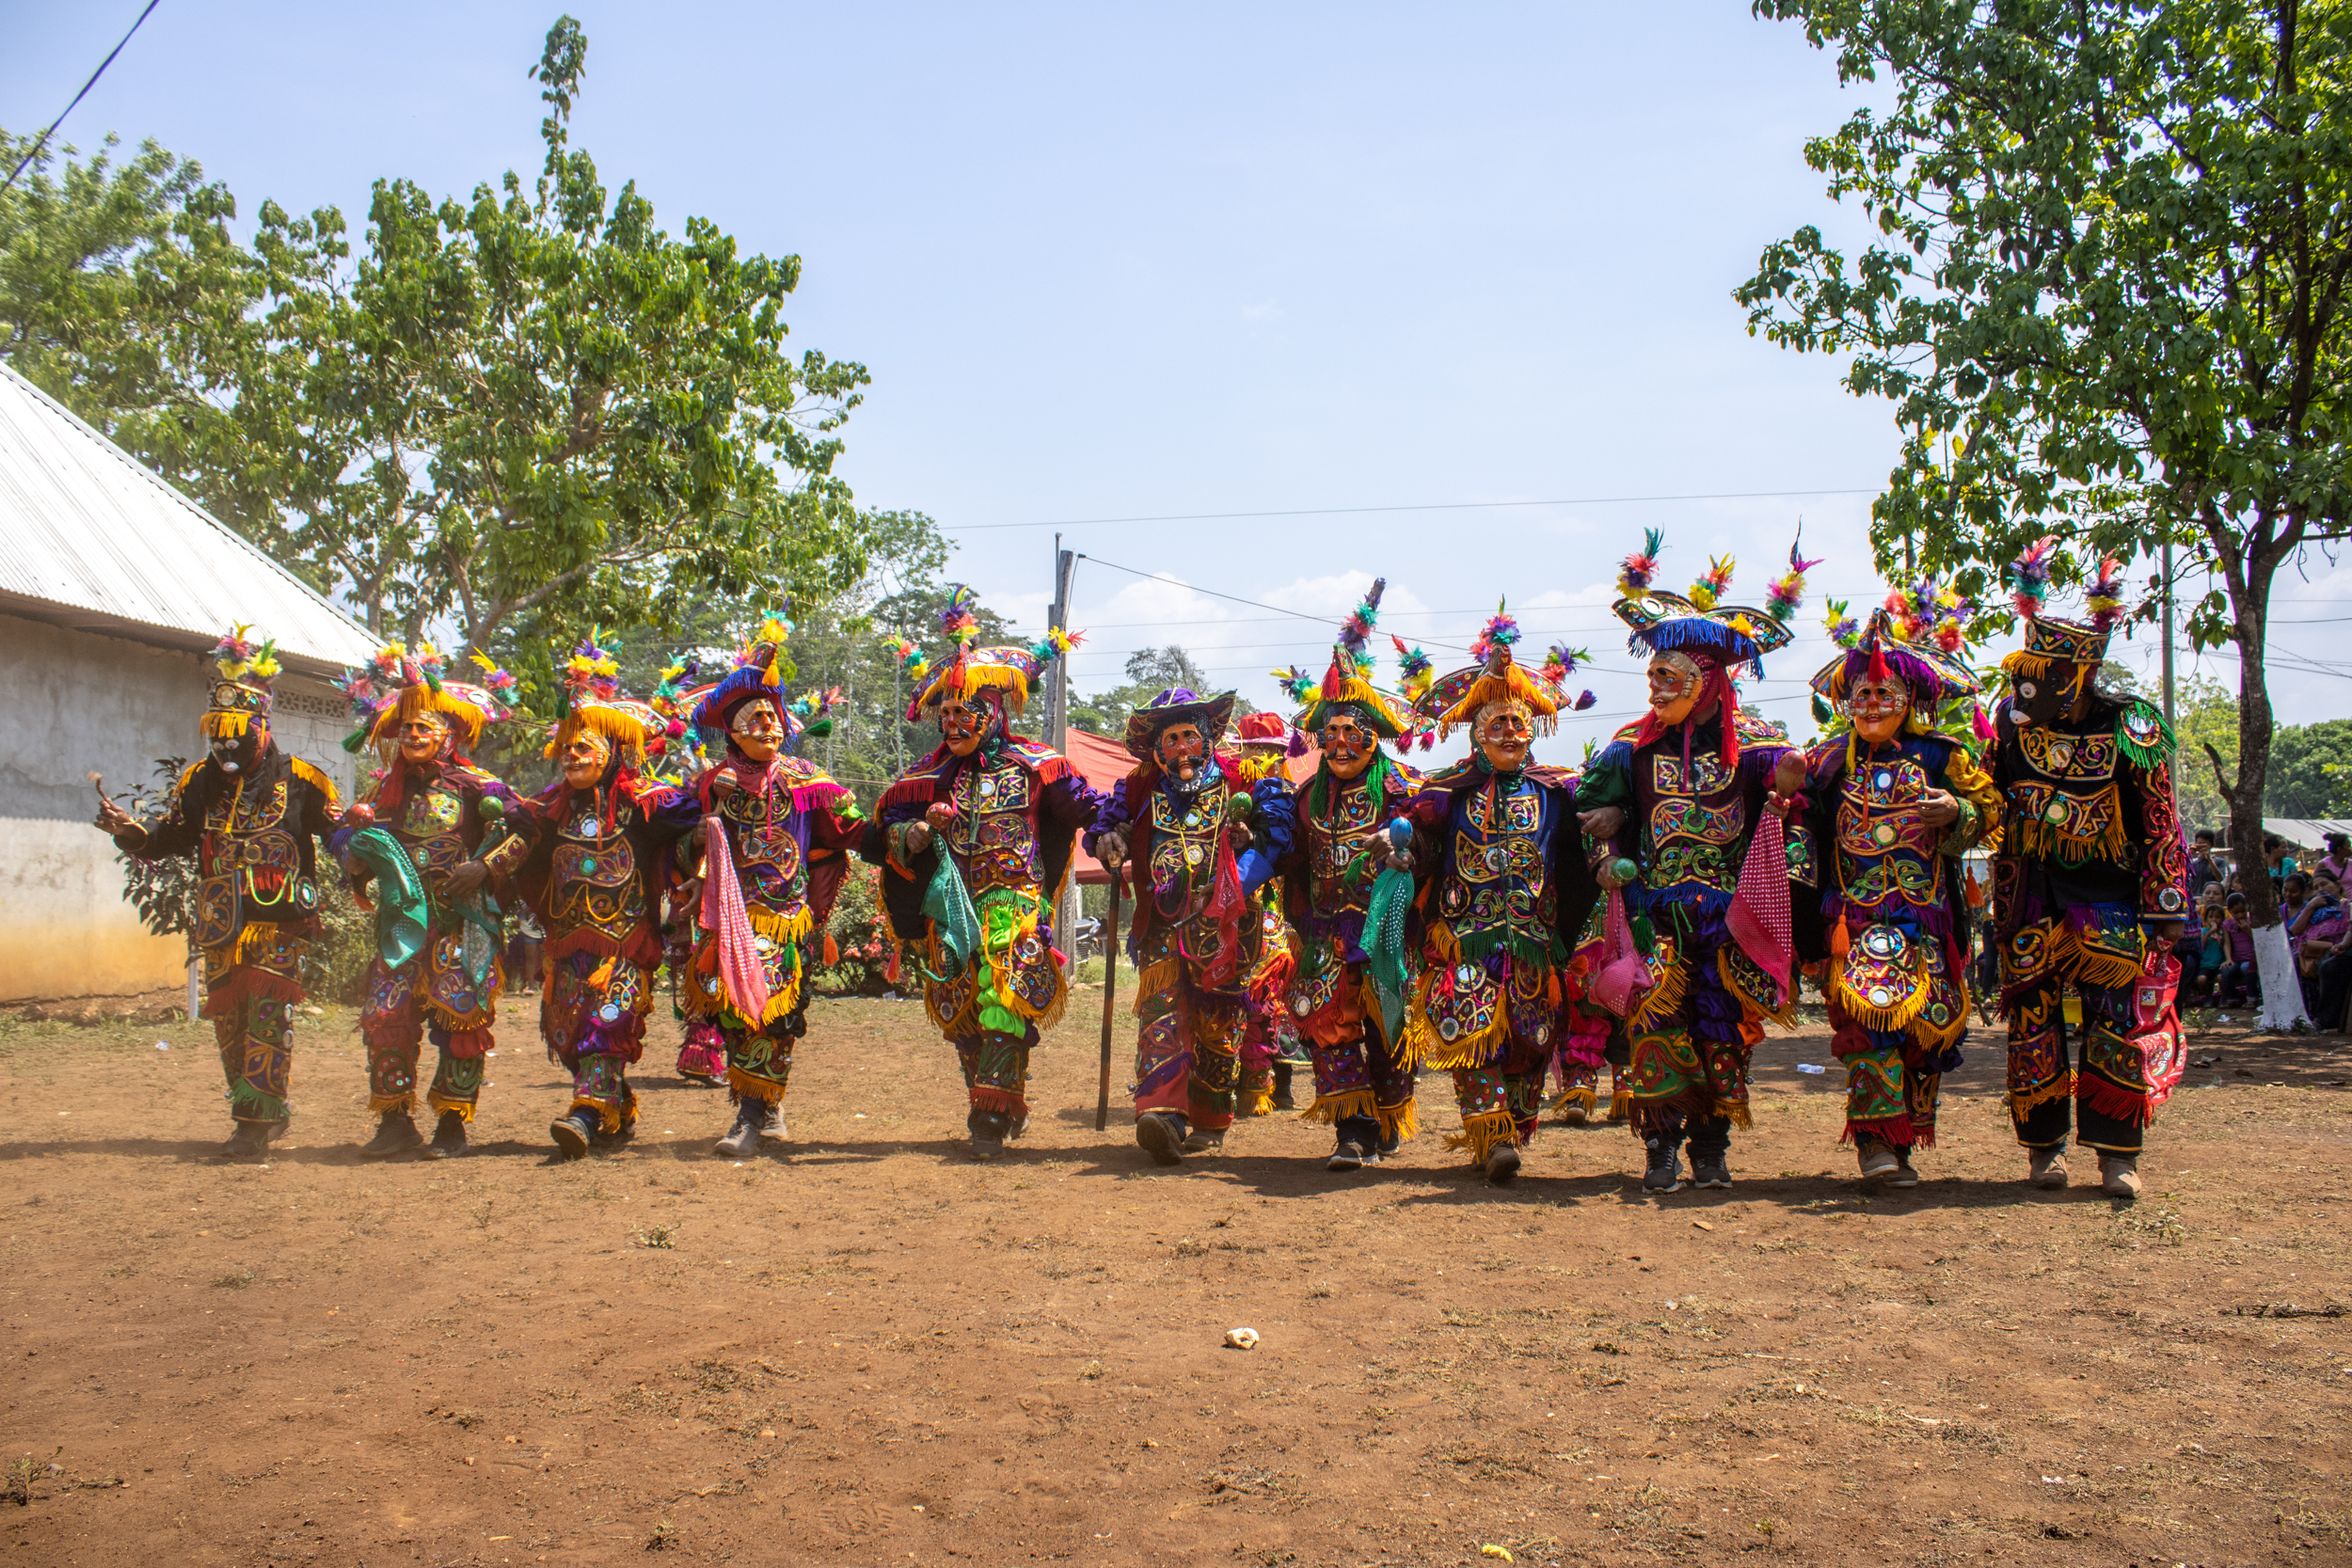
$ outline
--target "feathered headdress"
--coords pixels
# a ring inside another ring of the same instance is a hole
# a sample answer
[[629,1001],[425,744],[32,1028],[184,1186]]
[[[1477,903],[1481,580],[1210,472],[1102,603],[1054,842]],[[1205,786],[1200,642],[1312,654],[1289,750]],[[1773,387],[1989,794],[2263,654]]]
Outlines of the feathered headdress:
[[1391,640],[1397,653],[1399,676],[1398,687],[1400,695],[1409,704],[1417,704],[1434,681],[1433,662],[1429,655],[1419,646],[1408,646],[1403,640],[1392,635]]
[[698,695],[689,718],[691,725],[715,736],[726,734],[736,711],[754,698],[767,698],[782,714],[787,706],[782,691],[789,661],[783,651],[795,626],[780,609],[764,615],[759,627],[734,657],[732,671]]
[[[1644,555],[1629,558],[1613,610],[1629,628],[1629,647],[1636,653],[1685,652],[1710,658],[1729,672],[1746,665],[1761,674],[1761,656],[1786,645],[1793,636],[1777,613],[1719,602],[1721,591],[1728,585],[1731,561],[1720,557],[1689,598],[1648,586],[1661,543],[1660,531],[1649,530]],[[1820,562],[1803,561],[1792,546],[1791,571],[1776,587],[1787,585],[1791,608],[1802,595],[1803,570]]]
[[395,641],[385,645],[369,664],[348,671],[335,684],[347,698],[360,725],[342,744],[355,754],[368,744],[389,744],[402,725],[421,712],[436,712],[449,721],[464,751],[478,744],[485,726],[512,717],[503,696],[515,688],[515,678],[478,652],[469,660],[483,673],[479,683],[451,678],[445,657],[430,642],[420,642],[413,651]]
[[1626,556],[1621,565],[1619,587],[1622,594],[1629,598],[1644,592],[1650,587],[1658,567],[1658,559],[1662,549],[1662,531],[1658,529],[1645,530],[1644,549]]
[[1502,602],[1495,615],[1489,618],[1470,650],[1479,661],[1436,681],[1416,707],[1435,721],[1440,737],[1474,722],[1480,711],[1492,703],[1512,703],[1525,707],[1535,734],[1550,735],[1564,700],[1558,688],[1518,663],[1513,653],[1521,629]]
[[2010,562],[2006,574],[2011,600],[2024,624],[2025,644],[2002,660],[2002,669],[2012,676],[2057,684],[2070,698],[2081,694],[2106,659],[2111,632],[2124,611],[2120,561],[2104,557],[2086,594],[2088,620],[2074,621],[2047,614],[2046,603],[2058,557],[2055,536],[2045,536],[2031,545]]
[[201,720],[202,732],[213,739],[233,739],[246,734],[253,722],[266,723],[274,696],[274,679],[282,672],[272,640],[255,643],[246,636],[252,627],[241,623],[220,640],[212,652],[217,673],[211,685],[207,710]]
[[1302,706],[1292,721],[1302,731],[1316,733],[1338,712],[1353,712],[1381,738],[1395,740],[1410,727],[1410,716],[1395,699],[1373,686],[1370,677],[1375,662],[1369,647],[1387,583],[1385,578],[1375,578],[1363,599],[1342,624],[1326,673],[1318,686],[1308,687],[1303,694],[1291,681],[1296,671],[1277,673]]
[[968,585],[954,584],[939,616],[939,626],[952,647],[944,663],[934,663],[906,638],[891,639],[885,645],[902,666],[914,688],[905,716],[914,721],[935,713],[944,702],[987,689],[1001,692],[1008,713],[1018,714],[1025,708],[1034,684],[1044,669],[1077,644],[1083,637],[1056,628],[1033,645],[977,647],[979,596]]
[[[1548,652],[1546,659],[1538,673],[1539,678],[1546,684],[1564,692],[1566,681],[1580,664],[1590,660],[1589,650],[1570,649],[1561,643],[1553,643]],[[1597,700],[1590,689],[1582,691],[1576,700],[1563,705],[1573,711],[1583,711],[1594,705]]]
[[563,665],[565,692],[564,709],[545,747],[544,755],[553,757],[581,733],[593,733],[611,742],[619,767],[629,771],[643,770],[648,755],[663,752],[673,722],[648,703],[626,696],[619,686],[617,658],[596,642],[594,632],[574,649]]

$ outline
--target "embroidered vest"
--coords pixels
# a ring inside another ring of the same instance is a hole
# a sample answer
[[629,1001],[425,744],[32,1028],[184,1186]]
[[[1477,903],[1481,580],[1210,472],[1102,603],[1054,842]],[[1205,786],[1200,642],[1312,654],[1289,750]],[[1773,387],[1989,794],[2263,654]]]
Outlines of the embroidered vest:
[[1196,794],[1182,799],[1155,786],[1151,797],[1152,841],[1147,867],[1156,911],[1165,919],[1181,922],[1200,911],[1213,888],[1227,804],[1232,793],[1228,780],[1222,777]]
[[625,943],[647,924],[649,916],[638,856],[628,832],[642,820],[637,806],[625,800],[615,803],[612,834],[604,835],[594,805],[568,800],[555,824],[556,835],[548,890],[548,938],[552,942],[584,927],[592,927],[617,943]]
[[1844,779],[1836,816],[1836,838],[1840,893],[1855,911],[1894,917],[1908,909],[1931,908],[1939,902],[1938,846],[1944,831],[1927,824],[1924,814],[1924,797],[1936,786],[1924,766],[1910,754],[1860,760]]
[[944,837],[974,898],[986,891],[1003,888],[1034,893],[1042,881],[1042,861],[1034,819],[1041,786],[1007,748],[982,768],[965,768],[957,772],[950,798],[958,813]]
[[1454,839],[1438,895],[1438,913],[1459,936],[1503,931],[1541,947],[1552,942],[1556,896],[1548,882],[1540,838],[1546,792],[1522,777],[1506,795],[1493,788],[1472,788],[1453,818]]
[[242,927],[241,901],[254,917],[306,918],[317,906],[317,889],[300,874],[300,846],[287,822],[295,781],[290,771],[283,771],[272,784],[257,788],[248,784],[222,790],[206,811],[195,936],[199,947],[215,948],[234,940]]
[[1647,864],[1644,880],[1654,890],[1693,884],[1728,894],[1735,889],[1740,868],[1736,854],[1749,826],[1744,786],[1737,769],[1725,764],[1717,752],[1693,750],[1687,769],[1677,743],[1673,750],[1662,744],[1634,763],[1634,783]]
[[1366,912],[1373,879],[1369,874],[1351,883],[1347,875],[1359,857],[1374,849],[1382,823],[1381,798],[1360,778],[1343,786],[1335,780],[1322,816],[1313,813],[1311,794],[1305,819],[1310,894],[1313,914],[1327,919],[1349,912]]
[[727,832],[731,856],[745,901],[782,914],[793,912],[804,899],[806,880],[805,816],[793,807],[790,782],[785,779],[763,799],[748,789],[739,790],[720,802],[719,813]]

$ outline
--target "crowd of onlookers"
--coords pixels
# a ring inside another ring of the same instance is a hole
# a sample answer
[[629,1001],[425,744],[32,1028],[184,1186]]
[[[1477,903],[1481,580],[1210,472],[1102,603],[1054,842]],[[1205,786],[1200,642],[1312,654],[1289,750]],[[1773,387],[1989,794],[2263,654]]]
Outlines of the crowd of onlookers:
[[2246,877],[2267,875],[2284,922],[2305,1010],[2323,1028],[2344,1028],[2352,991],[2352,910],[2345,900],[2346,877],[2352,877],[2352,840],[2342,834],[2327,834],[2325,852],[2307,867],[2300,863],[2294,848],[2276,835],[2265,835],[2259,866],[2232,865],[2217,850],[2217,835],[2208,829],[2196,832],[2188,864],[2192,913],[2175,951],[2183,962],[2182,1006],[2254,1006],[2263,1001]]

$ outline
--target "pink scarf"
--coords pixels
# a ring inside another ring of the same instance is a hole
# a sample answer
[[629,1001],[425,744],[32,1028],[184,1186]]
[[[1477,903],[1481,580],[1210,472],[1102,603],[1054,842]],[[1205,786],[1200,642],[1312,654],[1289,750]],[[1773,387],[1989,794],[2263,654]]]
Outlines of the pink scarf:
[[1762,813],[1744,861],[1725,924],[1742,950],[1775,981],[1779,989],[1778,1003],[1784,1006],[1789,1001],[1793,958],[1793,933],[1784,819],[1768,809]]
[[718,938],[718,971],[729,1000],[740,1015],[755,1023],[763,1020],[770,998],[764,970],[732,863],[728,841],[723,822],[715,815],[706,818],[705,850],[706,865],[701,914],[701,923]]

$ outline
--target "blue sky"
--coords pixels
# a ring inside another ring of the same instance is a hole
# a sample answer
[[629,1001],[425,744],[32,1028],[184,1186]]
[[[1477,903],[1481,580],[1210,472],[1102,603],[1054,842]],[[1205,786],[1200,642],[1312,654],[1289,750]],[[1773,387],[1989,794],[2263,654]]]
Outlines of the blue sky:
[[[956,569],[1006,613],[1041,623],[1055,521],[1512,501],[1580,503],[1076,525],[1081,689],[1113,685],[1128,650],[1177,641],[1259,704],[1275,702],[1271,665],[1326,659],[1334,619],[1375,573],[1391,579],[1384,627],[1427,642],[1443,670],[1504,593],[1537,649],[1557,638],[1596,654],[1597,706],[1546,749],[1564,758],[1639,705],[1636,669],[1608,611],[1616,562],[1650,525],[1667,531],[1663,582],[1684,585],[1720,550],[1740,557],[1734,597],[1758,602],[1802,516],[1816,572],[1799,638],[1752,694],[1805,734],[1802,681],[1826,656],[1821,600],[1876,598],[1864,524],[1897,446],[1887,408],[1842,393],[1834,363],[1752,341],[1729,295],[1766,242],[1805,222],[1851,232],[1800,157],[1804,136],[1834,127],[1855,103],[1795,29],[1754,21],[1740,4],[1644,6],[1191,6],[1183,8],[574,4],[591,45],[574,134],[612,186],[634,178],[670,229],[707,215],[752,249],[803,257],[794,337],[873,371],[842,469],[864,503],[929,511],[961,545]],[[452,195],[539,162],[537,88],[524,78],[557,8],[493,4],[330,7],[165,0],[62,133],[86,148],[108,128],[198,158],[243,201],[364,212],[371,180],[399,174]],[[55,8],[0,0],[0,123],[22,132],[48,121],[138,10],[129,0]],[[2288,669],[2288,656],[2331,662],[2352,580],[2320,561],[2281,585],[2273,689],[2289,720],[2346,712],[2344,675]],[[1603,498],[1808,492],[1740,499],[1601,505]],[[2182,660],[2235,686],[2233,662]]]

